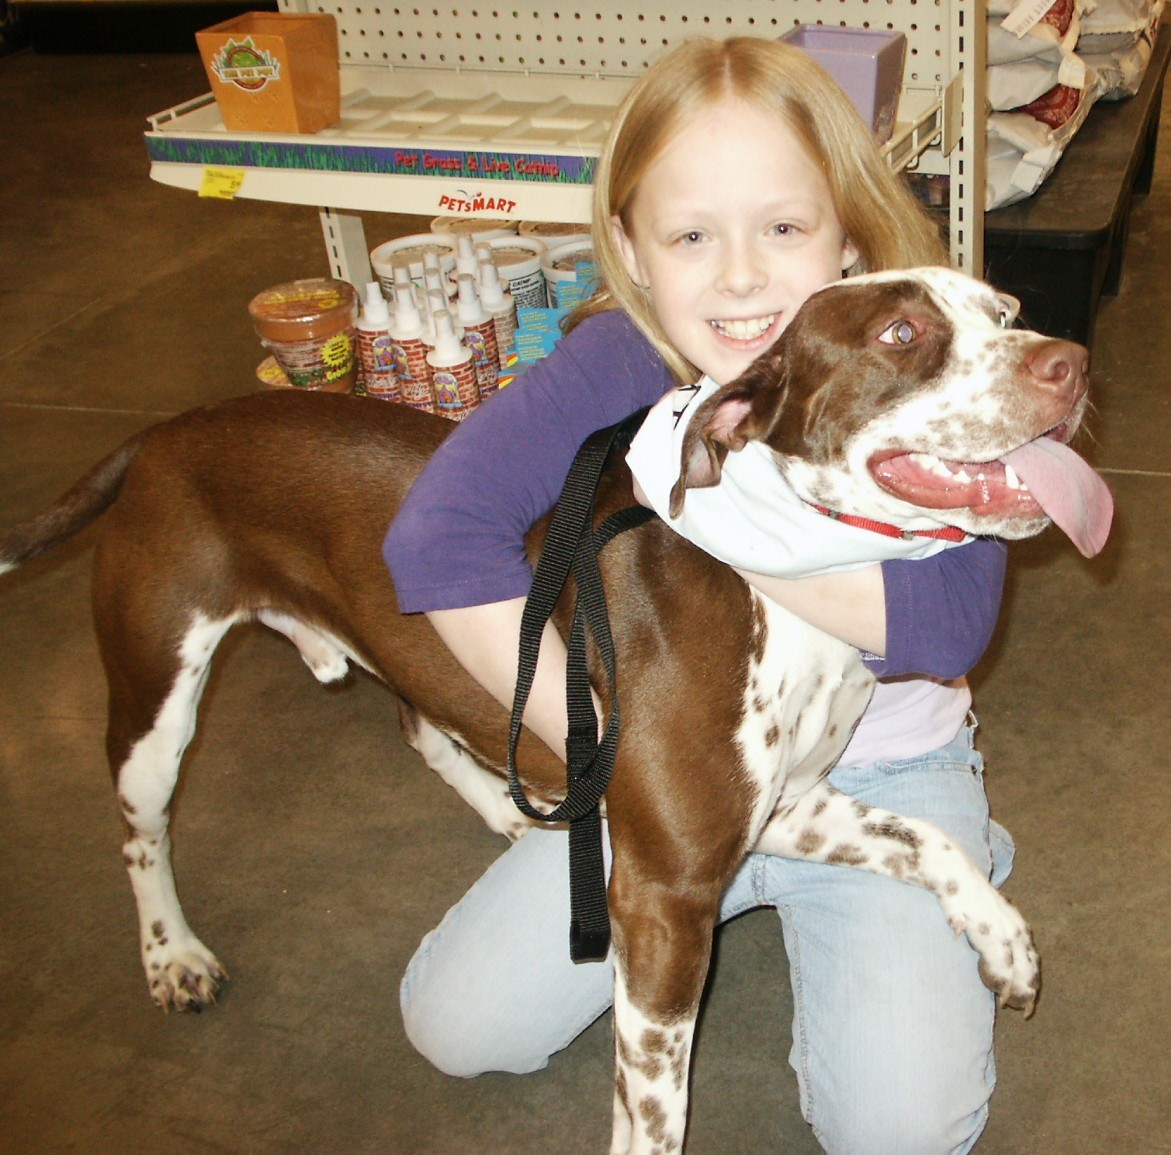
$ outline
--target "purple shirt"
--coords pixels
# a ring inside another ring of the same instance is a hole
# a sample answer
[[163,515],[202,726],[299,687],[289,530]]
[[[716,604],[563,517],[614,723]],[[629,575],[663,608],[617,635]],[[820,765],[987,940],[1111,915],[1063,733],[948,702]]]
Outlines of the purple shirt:
[[[577,450],[587,436],[656,401],[676,384],[662,359],[625,314],[614,311],[590,317],[559,342],[552,354],[477,409],[449,435],[418,478],[384,540],[383,555],[393,577],[401,612],[418,612],[486,604],[528,595],[532,573],[523,544],[528,529],[554,506]],[[922,560],[883,562],[888,650],[884,660],[868,659],[867,664],[881,678],[917,673],[944,680],[963,676],[982,655],[997,621],[1007,552],[999,541],[980,539]]]

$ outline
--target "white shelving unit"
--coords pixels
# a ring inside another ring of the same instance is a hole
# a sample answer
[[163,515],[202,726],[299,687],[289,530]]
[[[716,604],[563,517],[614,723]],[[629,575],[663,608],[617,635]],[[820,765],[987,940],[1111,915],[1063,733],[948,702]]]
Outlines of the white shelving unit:
[[383,4],[378,0],[280,0],[281,11],[331,13],[339,26],[342,117],[339,124],[312,136],[228,133],[210,93],[150,117],[146,137],[153,180],[197,192],[218,175],[230,174],[235,196],[319,207],[332,274],[362,285],[371,275],[361,213],[365,211],[588,222],[593,170],[610,118],[631,83],[663,50],[691,36],[780,35],[797,24],[818,23],[901,31],[907,36],[908,52],[896,131],[885,151],[893,167],[950,176],[950,240],[953,265],[982,274],[984,53],[984,4],[979,0],[737,0],[716,6],[709,0],[658,0],[633,10],[619,0],[598,0],[589,12],[540,0],[506,8],[479,0],[427,7]]

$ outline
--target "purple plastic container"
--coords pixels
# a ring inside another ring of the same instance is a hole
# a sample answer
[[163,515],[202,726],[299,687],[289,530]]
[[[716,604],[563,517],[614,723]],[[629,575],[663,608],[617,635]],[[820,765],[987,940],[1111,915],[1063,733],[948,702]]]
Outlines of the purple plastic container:
[[795,26],[780,38],[803,51],[825,68],[844,90],[874,132],[880,143],[889,140],[893,132],[901,90],[906,50],[906,38],[903,33],[811,24]]

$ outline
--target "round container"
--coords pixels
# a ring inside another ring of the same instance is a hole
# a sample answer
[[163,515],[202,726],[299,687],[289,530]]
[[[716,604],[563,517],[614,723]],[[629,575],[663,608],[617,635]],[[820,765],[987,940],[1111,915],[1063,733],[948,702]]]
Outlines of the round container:
[[457,244],[454,235],[439,233],[423,233],[405,236],[383,243],[371,251],[370,256],[372,268],[388,299],[392,299],[395,291],[395,268],[407,269],[411,279],[420,290],[424,290],[424,255],[430,251],[438,257],[441,271],[445,277],[453,277],[456,264]]
[[519,235],[542,240],[550,251],[567,244],[577,242],[590,237],[590,225],[584,224],[562,222],[522,221],[519,226]]
[[542,270],[545,277],[549,308],[558,308],[560,290],[563,285],[577,283],[576,266],[580,261],[593,261],[593,247],[592,240],[586,237],[547,251],[542,260]]
[[248,305],[255,330],[262,343],[274,357],[292,386],[311,390],[349,392],[357,378],[357,332],[358,298],[355,288],[347,282],[329,278],[311,278],[284,283],[262,291]]
[[489,241],[502,284],[507,292],[511,294],[517,308],[531,307],[542,308],[547,307],[547,294],[544,275],[541,268],[541,260],[547,250],[544,242],[538,239],[512,236]]
[[513,220],[439,216],[432,220],[430,228],[433,233],[448,234],[455,236],[466,235],[476,241],[516,235],[518,230],[518,222]]

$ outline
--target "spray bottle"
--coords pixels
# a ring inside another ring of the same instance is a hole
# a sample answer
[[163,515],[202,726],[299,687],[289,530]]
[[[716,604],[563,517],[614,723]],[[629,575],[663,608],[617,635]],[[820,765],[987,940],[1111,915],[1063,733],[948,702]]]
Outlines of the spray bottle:
[[378,281],[367,283],[364,308],[357,322],[357,339],[364,392],[370,396],[392,401],[400,401],[400,396],[391,331],[390,312]]
[[473,354],[458,338],[450,311],[445,310],[435,313],[436,347],[426,356],[431,368],[437,413],[454,420],[462,421],[480,401],[475,373]]
[[395,321],[391,329],[391,335],[395,366],[402,401],[409,406],[429,412],[436,412],[431,381],[431,372],[423,339],[425,326],[411,291],[397,293]]
[[481,264],[480,298],[483,309],[492,319],[495,332],[498,354],[498,362],[501,369],[507,368],[508,356],[514,353],[514,336],[517,325],[517,311],[512,295],[504,290],[499,279],[499,272],[493,261]]
[[462,233],[457,235],[457,247],[456,266],[457,276],[470,275],[474,278],[478,277],[478,262],[472,236]]
[[476,377],[481,399],[485,398],[498,389],[500,367],[494,319],[483,309],[472,275],[460,275],[458,279],[458,320],[463,329],[463,342],[472,351]]

